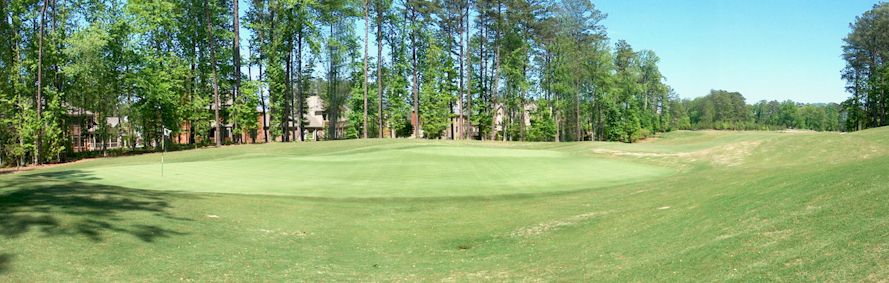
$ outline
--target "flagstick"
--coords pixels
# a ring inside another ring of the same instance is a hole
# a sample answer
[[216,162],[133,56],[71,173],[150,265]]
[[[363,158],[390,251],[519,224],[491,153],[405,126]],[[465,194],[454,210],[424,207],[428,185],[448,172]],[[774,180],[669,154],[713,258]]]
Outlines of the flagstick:
[[161,167],[161,175],[163,178],[164,174],[164,165],[165,147],[165,137],[166,136],[162,137],[162,148]]

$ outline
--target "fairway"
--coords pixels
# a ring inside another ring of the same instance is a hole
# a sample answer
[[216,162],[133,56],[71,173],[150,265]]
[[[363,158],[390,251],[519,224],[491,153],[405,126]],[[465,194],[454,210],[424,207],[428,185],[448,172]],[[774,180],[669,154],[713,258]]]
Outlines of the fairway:
[[873,281],[889,278],[889,245],[884,237],[889,234],[889,146],[889,129],[877,129],[848,134],[804,132],[672,132],[643,143],[499,143],[398,140],[373,140],[233,146],[166,153],[163,177],[158,154],[92,160],[0,177],[0,281],[289,281],[547,281],[554,278],[575,281]]
[[81,169],[67,169],[41,174],[63,180],[155,190],[288,195],[345,198],[380,197],[422,197],[520,194],[580,190],[641,181],[670,174],[670,169],[641,163],[588,156],[577,156],[564,152],[548,150],[516,149],[506,145],[499,147],[485,147],[479,144],[417,143],[376,143],[365,145],[347,141],[333,148],[313,150],[312,143],[268,150],[276,145],[243,146],[239,155],[205,161],[177,160],[178,154],[172,154],[164,166],[162,177],[160,161],[148,164],[129,165],[130,158],[124,158],[99,166],[85,166]]

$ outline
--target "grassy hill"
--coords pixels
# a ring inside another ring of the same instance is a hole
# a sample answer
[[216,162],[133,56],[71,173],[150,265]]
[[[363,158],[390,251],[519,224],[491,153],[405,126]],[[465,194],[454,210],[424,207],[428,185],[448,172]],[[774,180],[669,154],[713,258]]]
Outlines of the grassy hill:
[[794,132],[677,132],[640,144],[598,143],[493,143],[393,140],[346,141],[321,143],[251,145],[168,153],[162,177],[157,154],[92,161],[0,177],[0,281],[128,281],[133,279],[219,281],[291,280],[432,281],[498,281],[559,279],[566,281],[754,281],[877,281],[889,279],[889,197],[889,129],[876,129],[851,134]]

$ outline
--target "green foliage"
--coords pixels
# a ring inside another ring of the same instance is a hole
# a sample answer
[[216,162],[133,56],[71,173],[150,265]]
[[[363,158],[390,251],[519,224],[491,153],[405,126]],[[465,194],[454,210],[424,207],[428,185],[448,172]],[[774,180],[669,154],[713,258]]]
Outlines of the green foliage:
[[269,122],[270,139],[274,139],[284,135],[284,130],[282,127],[286,121],[287,109],[287,94],[289,90],[285,81],[285,71],[283,66],[279,60],[272,56],[268,65],[267,71],[269,90],[269,98],[270,104],[269,111],[271,119]]
[[873,6],[873,8],[856,18],[855,22],[850,25],[852,30],[844,40],[843,57],[846,62],[842,77],[847,83],[846,89],[852,96],[842,104],[846,119],[844,126],[845,130],[858,130],[889,125],[889,70],[889,64],[886,63],[889,58],[889,38],[885,31],[889,29],[889,3],[882,2]]
[[[136,74],[134,90],[139,100],[133,106],[138,114],[136,128],[143,133],[145,139],[156,141],[155,145],[159,147],[164,127],[178,133],[181,121],[181,113],[179,100],[178,87],[183,84],[178,78],[183,78],[187,70],[181,61],[174,57],[161,57],[153,60]],[[192,118],[200,117],[199,111],[194,111]],[[195,126],[202,121],[192,120]]]
[[549,142],[554,141],[556,134],[555,122],[551,114],[551,110],[547,101],[541,99],[531,114],[531,125],[528,131],[528,141],[534,141]]
[[771,101],[761,101],[751,105],[745,104],[745,98],[739,93],[720,90],[713,90],[709,95],[692,100],[684,99],[670,98],[670,103],[673,110],[671,126],[677,129],[706,129],[759,130],[804,129],[819,131],[836,131],[841,129],[840,105],[834,104],[803,104],[788,100],[783,102]]
[[390,20],[391,26],[387,37],[385,38],[391,50],[390,58],[391,60],[389,69],[384,73],[386,88],[384,107],[385,116],[387,119],[387,123],[395,132],[397,137],[405,137],[410,136],[412,131],[410,119],[411,111],[411,107],[408,102],[410,98],[408,77],[410,72],[410,64],[407,53],[407,47],[403,44],[407,38],[403,28],[405,24],[405,19],[393,16]]
[[[355,80],[356,84],[352,87],[348,105],[349,109],[353,109],[348,114],[348,122],[346,130],[346,138],[351,139],[361,138],[361,136],[363,125],[363,108],[364,104],[363,87],[363,80]],[[379,130],[377,124],[369,121],[376,121],[378,115],[377,108],[373,106],[377,104],[377,97],[370,92],[368,95],[368,136],[376,136]]]
[[42,151],[43,158],[47,161],[61,162],[61,156],[69,142],[64,132],[64,117],[66,109],[61,106],[61,97],[56,93],[47,92],[49,99],[46,110],[42,113],[41,126],[43,130]]
[[258,94],[259,90],[259,81],[243,81],[239,93],[240,94],[231,109],[231,117],[236,126],[234,130],[236,134],[245,133],[245,132],[251,136],[253,141],[257,139],[257,132],[261,125],[260,125],[257,113],[257,109],[259,106]]
[[745,99],[739,92],[730,92],[722,90],[713,90],[706,96],[689,101],[687,107],[691,123],[697,128],[729,129],[736,130],[742,129],[749,118]]
[[36,138],[42,126],[38,121],[35,109],[32,105],[20,102],[18,108],[22,110],[16,116],[17,121],[13,123],[14,129],[18,136],[18,142],[7,146],[10,147],[11,157],[19,160],[18,165],[25,165],[25,160],[30,159],[31,154],[34,154],[36,147]]
[[420,113],[422,130],[424,137],[435,139],[443,137],[450,124],[450,103],[452,99],[452,91],[451,84],[447,80],[446,72],[453,69],[445,66],[446,56],[438,43],[430,36],[426,36],[427,46],[422,64],[424,68],[423,82],[420,89]]
[[349,79],[354,80],[359,77],[356,72],[358,62],[357,43],[354,33],[353,26],[348,24],[357,15],[351,2],[345,1],[325,1],[319,8],[322,14],[321,20],[328,32],[324,45],[324,58],[326,65],[325,75],[326,85],[322,93],[328,118],[326,138],[331,139],[340,139],[345,137],[339,131],[347,129],[340,129],[340,119],[345,118],[342,114],[348,111],[347,107],[351,92],[351,84]]
[[448,103],[451,97],[446,93],[436,90],[434,86],[428,85],[421,86],[420,97],[420,109],[422,124],[422,129],[425,137],[434,139],[443,137],[449,125],[449,112]]

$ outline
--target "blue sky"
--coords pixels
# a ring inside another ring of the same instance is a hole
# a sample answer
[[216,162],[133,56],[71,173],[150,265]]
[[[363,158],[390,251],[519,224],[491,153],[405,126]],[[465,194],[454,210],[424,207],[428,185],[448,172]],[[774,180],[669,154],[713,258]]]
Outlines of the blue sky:
[[842,40],[849,31],[849,23],[879,1],[851,0],[635,0],[601,0],[594,2],[600,10],[609,15],[604,23],[612,40],[625,39],[636,49],[649,49],[655,51],[661,59],[660,69],[680,97],[689,98],[706,95],[710,89],[723,89],[741,92],[750,103],[763,99],[774,100],[790,99],[801,102],[840,102],[847,97],[840,72],[844,65],[841,55]]
[[[647,49],[655,51],[661,59],[660,69],[669,83],[683,99],[707,95],[711,89],[722,89],[741,92],[750,104],[762,100],[792,100],[805,103],[826,102],[840,102],[847,97],[840,74],[844,64],[841,58],[842,40],[849,31],[849,23],[880,0],[593,0],[597,8],[609,15],[604,22],[612,42],[621,39],[627,40],[635,49]],[[246,49],[250,32],[242,26],[242,48]],[[363,37],[363,21],[356,21],[356,32]],[[242,17],[249,7],[247,1],[240,0]],[[369,51],[373,58],[377,52],[373,44]],[[376,40],[371,32],[371,41]]]

